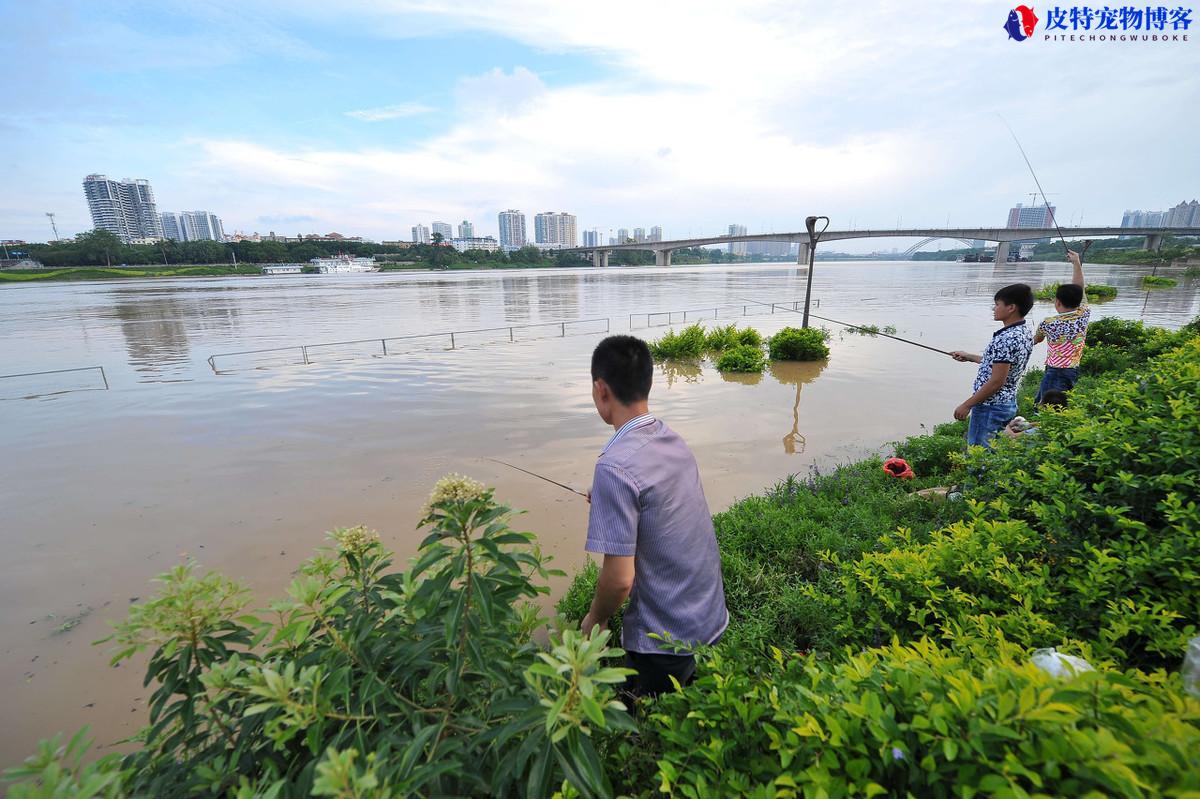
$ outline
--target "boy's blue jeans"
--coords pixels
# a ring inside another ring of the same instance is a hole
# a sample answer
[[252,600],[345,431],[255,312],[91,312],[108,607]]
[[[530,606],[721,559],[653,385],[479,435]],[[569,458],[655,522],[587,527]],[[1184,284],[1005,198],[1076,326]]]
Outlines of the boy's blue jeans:
[[1016,403],[1010,403],[983,404],[972,407],[970,412],[967,439],[968,445],[976,445],[991,449],[991,439],[998,433],[1016,416],[1017,408]]
[[1052,391],[1066,392],[1071,390],[1077,381],[1079,372],[1078,368],[1064,368],[1047,366],[1035,399],[1035,404],[1040,404],[1045,393]]

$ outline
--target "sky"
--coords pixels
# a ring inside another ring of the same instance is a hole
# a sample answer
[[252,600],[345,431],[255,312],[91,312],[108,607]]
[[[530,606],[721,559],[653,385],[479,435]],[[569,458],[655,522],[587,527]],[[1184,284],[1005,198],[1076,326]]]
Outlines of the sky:
[[[497,211],[516,207],[529,215],[549,209],[577,214],[579,230],[662,226],[665,239],[720,234],[735,222],[752,232],[801,231],[806,214],[829,215],[832,228],[1004,226],[1008,208],[1038,190],[1004,122],[1014,129],[1062,223],[1119,224],[1124,209],[1160,210],[1200,196],[1200,8],[1187,42],[1045,41],[1046,6],[1033,36],[1018,43],[1003,28],[1012,6],[1001,2],[779,2],[499,0],[357,0],[82,2],[0,0],[5,52],[0,72],[0,161],[8,190],[0,197],[0,239],[46,240],[52,235],[44,212],[53,211],[64,237],[92,227],[80,182],[89,173],[151,180],[160,211],[209,210],[222,218],[227,232],[328,233],[408,240],[413,224],[470,219],[479,235],[497,234]],[[851,251],[912,242],[871,240],[838,245]]]

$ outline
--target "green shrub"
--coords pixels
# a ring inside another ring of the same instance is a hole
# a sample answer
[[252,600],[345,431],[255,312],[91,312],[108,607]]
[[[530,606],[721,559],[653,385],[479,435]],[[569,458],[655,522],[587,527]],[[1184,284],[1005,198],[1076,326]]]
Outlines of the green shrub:
[[722,372],[732,372],[761,373],[765,367],[766,360],[760,346],[739,345],[724,352],[717,361],[716,368]]
[[[907,645],[895,644],[828,660],[780,653],[715,653],[702,660],[695,683],[684,692],[662,696],[651,709],[636,743],[609,749],[610,771],[633,776],[622,788],[635,795],[651,796],[650,785],[671,796],[835,797],[856,796],[1106,796],[1189,795],[1200,787],[1196,756],[1200,748],[1200,701],[1184,696],[1179,678],[1093,671],[1057,679],[1041,671],[1011,645],[1001,645],[997,656],[986,659],[944,650],[927,640]],[[656,769],[652,780],[642,775]]]
[[717,326],[707,332],[705,344],[707,352],[719,352],[734,347],[738,342],[736,325],[732,324],[724,326]]
[[737,330],[737,344],[745,346],[751,346],[760,347],[763,343],[763,337],[755,328],[743,328]]
[[881,328],[876,325],[866,325],[862,326],[854,326],[844,328],[844,332],[851,334],[862,335],[872,337],[877,337],[881,332],[887,334],[895,334],[897,330],[896,326],[888,325]]
[[836,619],[838,641],[871,644],[898,634],[903,640],[934,632],[947,642],[1001,632],[1009,639],[1028,646],[1052,645],[1071,639],[1091,642],[1097,653],[1133,667],[1174,667],[1200,619],[1200,427],[1200,340],[1195,339],[1152,362],[1143,376],[1109,376],[1073,393],[1069,409],[1039,415],[1039,435],[1029,440],[1001,441],[994,452],[968,455],[968,467],[988,477],[969,487],[973,517],[921,538],[899,529],[877,550],[851,562],[831,553],[827,563],[839,573],[833,587],[826,583],[805,588],[814,602],[825,602],[827,618]]
[[800,329],[792,327],[786,327],[768,339],[769,354],[772,360],[788,360],[805,361],[822,360],[829,357],[829,349],[826,343],[829,335],[822,330],[814,328]]
[[925,478],[930,477],[943,484],[953,482],[952,474],[961,466],[966,447],[966,422],[952,422],[939,425],[928,435],[910,437],[895,445],[895,455],[907,461],[914,471],[918,480],[925,482]]
[[1177,286],[1177,280],[1161,276],[1151,275],[1147,275],[1142,278],[1142,288],[1167,288]]
[[[1106,284],[1085,284],[1085,295],[1090,302],[1101,302],[1113,299],[1119,294],[1117,288]],[[1035,300],[1052,301],[1056,298],[1056,293],[1061,283],[1054,283],[1043,286],[1035,292]]]
[[677,334],[673,329],[669,330],[662,336],[649,344],[652,356],[656,359],[697,359],[702,357],[707,349],[706,335],[703,327],[698,323],[687,326]]
[[[245,614],[246,591],[218,575],[197,576],[189,565],[178,567],[162,578],[163,589],[154,600],[134,607],[115,633],[117,663],[144,649],[152,650],[146,680],[158,684],[150,702],[150,724],[139,736],[142,748],[122,758],[123,790],[102,795],[169,796],[225,795],[262,796],[547,795],[564,780],[581,796],[611,796],[592,734],[607,729],[634,729],[612,689],[629,672],[604,666],[622,651],[607,647],[608,632],[585,636],[571,629],[552,636],[547,649],[533,643],[529,634],[539,622],[534,600],[548,590],[532,580],[551,576],[530,535],[509,529],[510,509],[493,501],[492,491],[464,478],[439,481],[421,522],[430,529],[408,571],[390,571],[391,556],[364,527],[334,532],[335,549],[307,562],[283,599],[262,616]],[[12,795],[31,795],[38,775],[28,770]],[[112,762],[107,761],[97,780],[106,779]]]

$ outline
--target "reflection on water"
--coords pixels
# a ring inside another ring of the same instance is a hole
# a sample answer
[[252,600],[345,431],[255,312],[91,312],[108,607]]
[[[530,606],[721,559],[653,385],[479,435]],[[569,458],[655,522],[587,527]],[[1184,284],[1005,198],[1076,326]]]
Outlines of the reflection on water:
[[771,361],[769,368],[771,375],[781,384],[795,386],[795,397],[792,406],[792,428],[783,438],[784,452],[789,455],[802,454],[805,450],[808,441],[799,431],[799,407],[802,386],[816,379],[827,366],[828,361],[803,362],[783,361]]
[[762,381],[763,375],[759,373],[732,372],[728,371],[719,373],[723,381],[748,386],[753,386],[758,384]]
[[[183,552],[249,583],[263,600],[278,593],[328,528],[362,523],[379,530],[401,560],[416,550],[415,520],[432,482],[448,471],[464,472],[495,486],[499,497],[528,512],[522,522],[568,572],[581,564],[587,505],[567,493],[481,459],[490,455],[579,487],[587,486],[598,451],[610,435],[592,407],[589,361],[604,325],[565,337],[470,338],[464,347],[406,345],[390,357],[365,357],[353,346],[316,352],[308,365],[293,350],[270,368],[214,374],[205,359],[215,353],[599,317],[612,319],[612,333],[625,332],[630,314],[661,309],[741,307],[743,297],[764,300],[801,297],[807,273],[790,265],[224,278],[0,287],[0,375],[102,364],[113,390],[59,394],[39,400],[5,402],[0,432],[0,639],[0,767],[20,761],[36,738],[89,723],[103,744],[132,733],[143,722],[145,693],[133,668],[109,669],[104,651],[88,647]],[[975,367],[888,339],[845,336],[825,364],[772,364],[768,376],[717,378],[708,362],[660,364],[650,407],[690,442],[714,511],[810,464],[852,460],[944,419],[969,391]],[[823,314],[858,324],[896,324],[906,337],[945,349],[978,350],[994,330],[990,297],[1001,284],[1058,282],[1070,273],[1060,264],[983,265],[906,263],[818,263],[813,286]],[[1200,310],[1195,279],[1168,291],[1142,292],[1137,281],[1150,270],[1088,266],[1088,280],[1116,285],[1122,294],[1098,313],[1178,327]],[[767,335],[797,321],[796,313],[768,311],[733,320]],[[88,606],[98,609],[66,634],[50,635],[61,620]],[[1039,302],[1034,322],[1054,312]],[[904,399],[882,401],[902,386]]]
[[668,390],[678,382],[697,383],[702,380],[702,368],[699,362],[670,360],[661,362],[657,364],[660,373],[666,380],[666,386]]

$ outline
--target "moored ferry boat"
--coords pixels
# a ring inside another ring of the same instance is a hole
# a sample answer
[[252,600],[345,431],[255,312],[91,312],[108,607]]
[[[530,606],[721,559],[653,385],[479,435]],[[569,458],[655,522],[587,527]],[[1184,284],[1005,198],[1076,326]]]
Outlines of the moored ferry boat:
[[374,258],[356,257],[345,254],[338,255],[324,258],[315,258],[310,260],[310,264],[316,267],[321,274],[337,274],[371,272],[379,271]]

